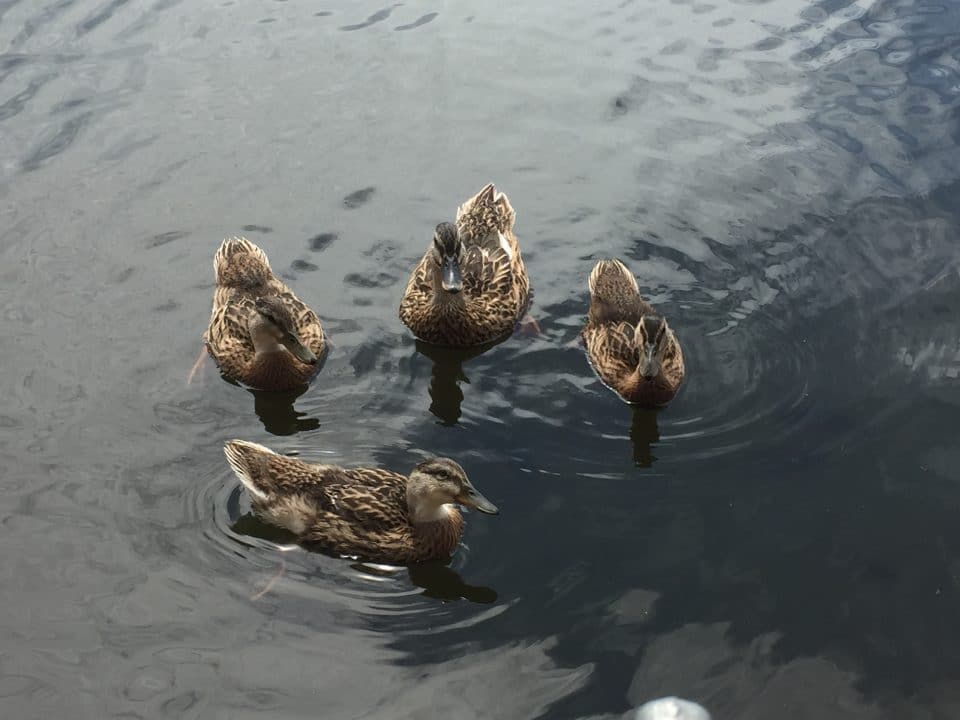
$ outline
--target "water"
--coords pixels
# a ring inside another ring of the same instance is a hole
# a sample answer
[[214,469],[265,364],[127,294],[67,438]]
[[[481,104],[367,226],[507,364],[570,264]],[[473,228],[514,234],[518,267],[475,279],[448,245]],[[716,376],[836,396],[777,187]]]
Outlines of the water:
[[[612,718],[653,698],[676,694],[707,706],[715,718],[946,718],[960,715],[954,680],[960,670],[960,448],[956,431],[960,409],[960,206],[960,9],[934,2],[704,2],[496,3],[232,2],[0,0],[0,331],[5,403],[0,410],[0,649],[0,702],[4,717],[151,718]],[[254,520],[220,449],[235,436],[314,460],[408,468],[427,453],[452,455],[501,511],[499,517],[469,516],[465,543],[450,565],[394,571],[308,553]],[[434,226],[490,179],[511,196],[542,335],[515,338],[475,357],[416,345],[396,318],[400,293]],[[256,394],[223,381],[208,363],[198,384],[184,384],[210,310],[213,252],[222,237],[238,232],[265,246],[276,270],[318,311],[335,345],[320,376],[302,396]],[[597,382],[575,340],[586,311],[586,277],[596,258],[622,256],[684,342],[689,380],[668,410],[632,411]]]

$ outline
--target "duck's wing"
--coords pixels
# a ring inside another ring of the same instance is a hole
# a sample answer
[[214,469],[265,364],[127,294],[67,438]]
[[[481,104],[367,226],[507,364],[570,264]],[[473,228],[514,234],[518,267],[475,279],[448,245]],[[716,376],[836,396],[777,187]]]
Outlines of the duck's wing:
[[[498,291],[502,296],[511,298],[518,315],[526,306],[529,299],[529,285],[520,251],[519,243],[513,231],[516,214],[506,194],[495,189],[494,183],[489,183],[474,196],[465,201],[456,211],[456,224],[461,237],[470,253],[478,249],[484,254],[485,261],[494,263]],[[499,266],[505,259],[509,269]],[[485,273],[480,278],[487,277]]]
[[514,279],[514,274],[510,256],[503,247],[496,245],[490,248],[478,245],[467,248],[466,259],[461,270],[463,279],[464,291],[470,297],[477,298],[498,296],[504,298],[511,298]]
[[255,504],[267,505],[293,497],[313,506],[314,510],[338,516],[349,522],[390,526],[406,522],[406,477],[390,471],[377,468],[348,469],[338,466],[306,463],[296,458],[280,455],[261,445],[243,440],[233,440],[226,443],[224,451],[231,468],[250,493]]
[[433,288],[430,275],[429,249],[418,263],[412,272],[403,294],[399,308],[399,316],[402,321],[409,326],[417,325],[422,318],[424,311],[431,305],[433,294]]
[[407,525],[408,521],[406,490],[407,477],[381,468],[359,468],[355,469],[341,469],[336,478],[324,485],[323,490],[324,509],[341,517],[369,528],[379,527],[388,528]]
[[209,349],[219,367],[228,375],[235,377],[241,377],[243,372],[255,355],[255,349],[247,327],[249,315],[254,311],[252,301],[244,297],[230,297],[221,304],[215,306],[212,312],[211,319],[205,338]]
[[591,366],[604,384],[615,388],[617,382],[631,375],[639,364],[639,355],[633,340],[634,327],[627,323],[610,323],[601,325],[588,324],[581,333]]

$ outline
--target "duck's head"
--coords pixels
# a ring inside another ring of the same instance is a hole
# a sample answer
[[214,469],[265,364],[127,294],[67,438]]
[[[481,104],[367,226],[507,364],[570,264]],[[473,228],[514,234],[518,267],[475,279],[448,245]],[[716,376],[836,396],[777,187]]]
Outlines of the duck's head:
[[461,272],[461,265],[464,259],[465,251],[456,226],[448,222],[437,224],[435,231],[431,248],[432,256],[434,261],[440,269],[441,286],[444,291],[453,294],[459,293],[463,286]]
[[277,296],[262,296],[257,298],[255,302],[256,316],[253,320],[254,325],[251,329],[255,344],[262,346],[270,344],[275,347],[279,345],[285,348],[299,360],[310,365],[315,365],[318,361],[317,356],[300,339],[297,332],[295,320],[289,310]]
[[481,494],[471,483],[462,467],[453,460],[446,458],[433,458],[418,464],[411,472],[408,484],[407,496],[409,509],[414,520],[420,522],[426,522],[445,518],[448,514],[443,506],[451,504],[457,504],[471,508],[487,514],[498,514],[498,508]]
[[637,370],[644,379],[651,380],[660,375],[665,365],[669,365],[675,356],[676,339],[665,318],[654,315],[646,315],[641,317],[634,330],[634,342],[639,354],[639,361]]

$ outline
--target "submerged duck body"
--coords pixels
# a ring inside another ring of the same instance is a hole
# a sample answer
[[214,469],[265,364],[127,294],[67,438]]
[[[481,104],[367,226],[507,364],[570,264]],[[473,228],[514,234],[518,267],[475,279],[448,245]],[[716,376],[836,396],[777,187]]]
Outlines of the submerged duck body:
[[216,284],[210,323],[204,338],[209,352],[223,373],[251,387],[267,390],[285,390],[295,388],[309,381],[315,372],[326,345],[323,329],[317,316],[292,290],[274,275],[264,251],[246,238],[234,237],[223,241],[214,258]]
[[683,381],[685,373],[683,354],[679,341],[663,316],[641,297],[636,278],[620,260],[600,260],[591,273],[589,281],[591,300],[587,323],[581,333],[590,363],[600,380],[628,403],[650,408],[664,406],[672,400]]
[[529,284],[518,241],[513,230],[516,214],[508,198],[490,183],[457,209],[455,223],[442,223],[436,227],[432,243],[411,275],[400,304],[399,317],[418,338],[429,343],[454,346],[474,346],[502,338],[511,332],[526,309],[529,298]]
[[305,544],[314,544],[339,555],[357,556],[372,561],[399,564],[408,564],[450,557],[462,539],[465,522],[456,504],[472,507],[487,514],[497,514],[497,508],[474,488],[460,464],[446,458],[436,458],[419,463],[408,476],[380,468],[354,468],[306,463],[298,459],[279,455],[264,446],[241,440],[233,440],[225,444],[225,454],[231,467],[248,492],[254,513],[266,522],[290,530]]

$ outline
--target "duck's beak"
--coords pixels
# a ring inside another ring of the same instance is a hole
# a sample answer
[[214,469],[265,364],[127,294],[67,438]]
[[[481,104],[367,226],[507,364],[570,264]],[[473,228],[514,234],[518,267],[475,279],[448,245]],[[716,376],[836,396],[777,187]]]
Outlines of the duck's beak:
[[641,376],[647,379],[653,379],[660,373],[660,363],[656,356],[656,348],[653,344],[648,344],[642,354],[641,361],[639,367]]
[[465,506],[473,508],[483,513],[494,515],[499,513],[498,507],[484,497],[477,489],[471,486],[465,489],[464,495],[458,498],[458,502]]
[[313,365],[317,363],[318,359],[316,355],[307,347],[302,342],[294,333],[286,333],[281,341],[284,346],[296,357],[301,361],[309,365]]
[[455,294],[462,290],[462,278],[458,260],[454,257],[447,256],[443,258],[441,269],[441,280],[443,289],[448,292]]

